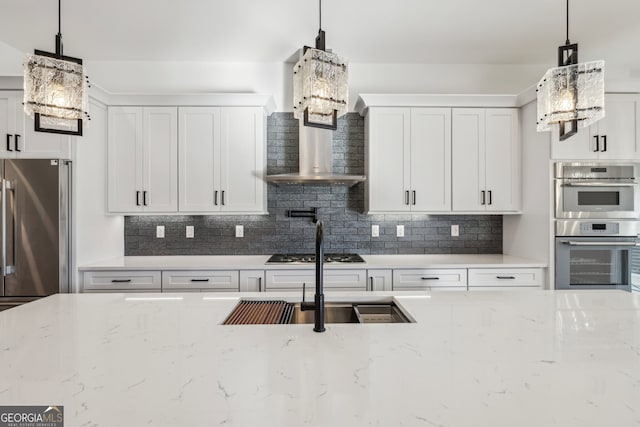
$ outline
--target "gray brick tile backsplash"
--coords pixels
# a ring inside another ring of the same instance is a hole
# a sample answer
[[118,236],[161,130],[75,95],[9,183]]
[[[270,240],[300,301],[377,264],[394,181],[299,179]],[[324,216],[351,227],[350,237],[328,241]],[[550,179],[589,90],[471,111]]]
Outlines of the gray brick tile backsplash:
[[[308,185],[302,186],[276,186],[268,184],[268,207],[270,215],[261,216],[125,216],[125,255],[177,255],[270,254],[278,252],[313,253],[315,231],[314,224],[308,218],[287,218],[287,210],[319,207],[319,218],[325,222],[327,238],[325,250],[333,252],[354,252],[362,254],[489,254],[502,253],[502,215],[436,215],[414,214],[390,215],[363,215],[365,195],[363,183],[353,187]],[[298,122],[291,113],[274,113],[267,120],[267,174],[298,172]],[[364,119],[356,113],[350,113],[338,120],[338,129],[334,134],[334,173],[364,174]],[[185,225],[194,225],[195,239],[185,239]],[[156,225],[164,225],[166,237],[162,239],[155,238]],[[396,227],[399,223],[405,225],[405,238],[396,237]],[[451,224],[459,224],[460,237],[450,237]],[[235,238],[235,225],[243,225],[245,238]],[[380,237],[371,237],[371,227],[374,223],[380,226]]]

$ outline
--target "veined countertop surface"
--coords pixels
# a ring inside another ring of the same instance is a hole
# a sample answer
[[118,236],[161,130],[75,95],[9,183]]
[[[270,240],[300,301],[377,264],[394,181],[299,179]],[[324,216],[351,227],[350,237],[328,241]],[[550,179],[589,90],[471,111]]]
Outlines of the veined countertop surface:
[[[83,294],[57,295],[0,313],[0,405],[64,405],[66,426],[295,426],[563,426],[637,426],[640,422],[640,296],[620,291],[552,291],[506,292],[472,293],[407,293],[395,295],[396,301],[418,322],[413,324],[329,324],[325,333],[314,333],[311,325],[220,326],[241,294]],[[327,294],[327,299],[384,298],[382,293]],[[278,298],[280,294],[244,294],[243,297]]]
[[[222,256],[133,256],[119,257],[80,266],[78,270],[150,270],[211,269],[314,269],[314,264],[265,264],[270,255],[224,255]],[[361,255],[366,263],[348,263],[344,264],[324,263],[325,268],[362,269],[423,268],[529,268],[546,267],[545,263],[535,260],[505,255],[473,255],[439,254],[437,255]]]

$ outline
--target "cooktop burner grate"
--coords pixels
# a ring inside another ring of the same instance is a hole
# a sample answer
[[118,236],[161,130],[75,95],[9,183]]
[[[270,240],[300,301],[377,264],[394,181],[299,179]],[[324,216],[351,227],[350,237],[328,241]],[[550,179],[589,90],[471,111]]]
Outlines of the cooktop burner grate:
[[[275,263],[315,263],[315,254],[273,254],[267,261],[268,264]],[[324,255],[324,263],[365,263],[364,259],[359,254],[346,254],[330,253]]]

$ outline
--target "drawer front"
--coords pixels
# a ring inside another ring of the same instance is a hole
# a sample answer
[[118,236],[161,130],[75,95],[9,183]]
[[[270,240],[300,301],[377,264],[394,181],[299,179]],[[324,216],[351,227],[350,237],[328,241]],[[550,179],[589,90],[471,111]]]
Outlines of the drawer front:
[[239,270],[204,271],[162,271],[162,291],[169,291],[192,290],[213,291],[230,291],[235,292],[239,291]]
[[512,269],[469,269],[469,288],[476,287],[486,287],[490,286],[505,287],[542,287],[543,283],[543,278],[542,269],[536,268],[516,268]]
[[[314,293],[315,287],[315,270],[266,270],[266,291],[272,291],[276,290],[280,291],[285,290],[297,291],[301,292],[303,283],[306,283],[307,292]],[[324,270],[324,290],[366,290],[366,270]]]
[[466,290],[467,286],[467,269],[462,269],[397,269],[393,271],[393,290],[421,290],[441,288],[452,288]]
[[161,275],[160,271],[88,271],[83,273],[83,292],[96,291],[136,291],[140,290],[161,291]]

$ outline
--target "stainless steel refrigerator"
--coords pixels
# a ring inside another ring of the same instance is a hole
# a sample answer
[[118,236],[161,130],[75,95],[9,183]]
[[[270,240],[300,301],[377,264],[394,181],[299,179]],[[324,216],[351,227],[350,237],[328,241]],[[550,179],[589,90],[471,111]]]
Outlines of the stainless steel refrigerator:
[[67,160],[49,159],[1,159],[1,222],[0,226],[2,261],[2,282],[0,286],[0,311],[56,293],[69,291],[71,250],[70,227],[71,162]]

